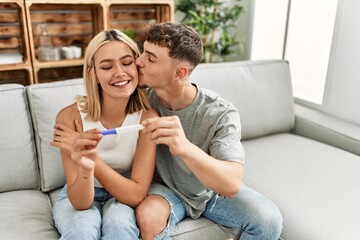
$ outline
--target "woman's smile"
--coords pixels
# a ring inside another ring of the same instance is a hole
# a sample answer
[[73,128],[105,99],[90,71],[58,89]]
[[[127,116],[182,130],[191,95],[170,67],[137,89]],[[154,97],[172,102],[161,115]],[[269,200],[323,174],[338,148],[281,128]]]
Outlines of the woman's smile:
[[122,87],[129,84],[130,82],[130,80],[124,80],[126,81],[121,81],[111,84],[112,85],[118,87]]

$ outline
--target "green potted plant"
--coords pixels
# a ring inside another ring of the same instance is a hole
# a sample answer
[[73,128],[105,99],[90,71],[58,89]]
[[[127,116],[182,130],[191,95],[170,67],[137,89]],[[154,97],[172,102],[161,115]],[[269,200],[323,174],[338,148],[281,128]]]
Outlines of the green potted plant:
[[240,5],[240,0],[233,0],[231,6],[226,3],[230,1],[218,0],[178,0],[175,10],[181,12],[185,15],[180,22],[193,27],[202,37],[204,45],[204,57],[203,62],[214,62],[216,58],[220,57],[222,59],[233,52],[233,47],[237,46],[241,43],[236,34],[232,34],[231,30],[235,28],[235,24],[244,10],[242,5]]

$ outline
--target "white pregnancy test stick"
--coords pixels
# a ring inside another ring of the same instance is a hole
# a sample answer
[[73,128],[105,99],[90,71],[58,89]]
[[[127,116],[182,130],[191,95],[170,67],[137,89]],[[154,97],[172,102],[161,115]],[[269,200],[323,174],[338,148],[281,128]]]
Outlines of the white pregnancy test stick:
[[115,128],[102,131],[100,132],[104,135],[107,135],[123,133],[128,132],[134,131],[138,131],[144,129],[144,126],[140,124],[136,124],[136,125],[125,126],[123,127]]

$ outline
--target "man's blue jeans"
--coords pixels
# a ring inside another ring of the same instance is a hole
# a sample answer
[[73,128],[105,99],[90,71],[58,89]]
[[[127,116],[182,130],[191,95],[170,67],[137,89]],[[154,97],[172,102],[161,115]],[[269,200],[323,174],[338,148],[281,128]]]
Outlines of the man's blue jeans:
[[67,196],[67,186],[65,186],[60,193],[53,207],[53,214],[56,226],[61,235],[61,240],[69,239],[74,240],[109,239],[113,240],[114,239],[139,239],[139,229],[137,228],[134,209],[126,205],[119,202],[115,199],[103,188],[95,188],[95,194],[94,201],[90,209],[81,211],[74,209]]
[[[231,198],[215,195],[210,199],[202,216],[216,223],[228,227],[243,229],[239,240],[275,240],[279,238],[282,228],[282,218],[280,213],[276,206],[267,198],[248,187],[243,185],[237,195]],[[171,208],[171,212],[167,227],[155,239],[168,239],[178,222],[185,218],[186,214],[184,206],[178,196],[170,189],[163,185],[155,183],[151,185],[150,194],[156,194],[162,196],[168,201]]]

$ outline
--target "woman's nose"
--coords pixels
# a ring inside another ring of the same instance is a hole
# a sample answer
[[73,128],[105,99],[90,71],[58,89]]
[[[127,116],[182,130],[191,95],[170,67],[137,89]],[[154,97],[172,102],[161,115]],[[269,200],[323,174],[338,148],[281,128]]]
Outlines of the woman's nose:
[[118,65],[115,69],[114,76],[115,77],[119,78],[118,77],[124,78],[126,75],[124,70],[119,66]]
[[124,72],[115,72],[114,77],[117,78],[124,78],[126,76]]

